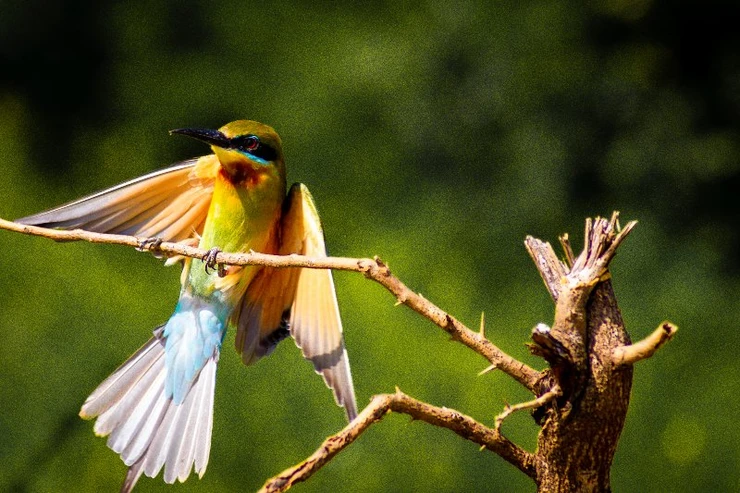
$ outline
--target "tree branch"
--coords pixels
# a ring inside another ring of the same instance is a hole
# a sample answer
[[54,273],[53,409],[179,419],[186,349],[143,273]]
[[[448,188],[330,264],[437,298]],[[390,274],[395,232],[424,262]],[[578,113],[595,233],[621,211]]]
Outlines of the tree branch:
[[369,405],[348,425],[340,432],[326,439],[312,455],[302,462],[285,470],[265,483],[259,493],[275,493],[285,491],[296,483],[304,481],[356,439],[368,428],[391,412],[402,413],[435,426],[447,428],[464,438],[479,444],[483,448],[496,453],[530,477],[534,478],[535,468],[534,458],[532,454],[520,448],[502,435],[498,430],[487,427],[470,417],[451,409],[433,406],[410,397],[397,389],[396,393],[377,395],[373,397]]
[[[295,254],[285,256],[265,254],[255,252],[243,253],[231,253],[219,252],[215,258],[218,265],[257,265],[278,268],[294,267],[327,269],[360,272],[370,279],[380,284],[393,294],[397,300],[431,321],[451,335],[453,339],[465,345],[499,368],[535,394],[541,379],[540,372],[517,360],[504,352],[479,333],[473,331],[452,316],[410,289],[391,273],[390,269],[380,259],[335,257],[314,258]],[[167,256],[181,256],[202,259],[209,251],[180,243],[147,241],[152,239],[122,235],[99,233],[82,230],[57,230],[20,224],[0,219],[0,229],[44,237],[58,241],[86,241],[94,243],[119,244]]]
[[559,387],[556,384],[554,387],[542,395],[532,400],[514,405],[507,405],[504,409],[495,419],[494,430],[500,430],[501,426],[506,418],[515,412],[528,409],[532,409],[540,407],[554,400],[558,397],[562,395],[562,393]]
[[621,346],[614,349],[612,355],[612,361],[615,366],[621,366],[634,364],[638,361],[651,357],[660,347],[671,339],[679,328],[670,322],[665,321],[650,335],[639,342],[628,345]]
[[[370,426],[394,411],[451,431],[499,455],[536,481],[539,491],[609,491],[609,470],[629,404],[633,363],[649,357],[675,334],[677,328],[667,321],[643,341],[630,345],[611,285],[608,267],[618,247],[636,223],[632,222],[620,229],[617,212],[609,219],[587,219],[583,251],[576,257],[566,234],[560,238],[566,261],[559,260],[550,244],[528,236],[525,243],[556,305],[554,325],[539,324],[532,330],[532,352],[547,359],[550,368],[540,373],[503,352],[485,338],[485,317],[481,317],[480,332],[475,332],[403,284],[379,258],[308,257],[299,255],[280,256],[256,253],[219,253],[214,257],[217,265],[259,265],[277,268],[292,267],[331,269],[359,272],[382,285],[395,296],[399,304],[405,304],[449,333],[451,337],[486,358],[491,363],[481,374],[499,367],[535,394],[536,399],[507,407],[496,417],[493,429],[454,410],[436,407],[409,397],[397,389],[396,394],[376,395],[367,407],[343,430],[327,439],[310,457],[266,482],[261,492],[285,491],[297,482],[304,481],[355,440]],[[0,228],[62,241],[82,240],[97,243],[121,244],[163,255],[203,258],[210,252],[182,243],[159,242],[152,239],[75,230],[62,231],[17,224],[0,219]],[[514,412],[532,408],[541,426],[536,453],[526,452],[500,433],[502,422]]]

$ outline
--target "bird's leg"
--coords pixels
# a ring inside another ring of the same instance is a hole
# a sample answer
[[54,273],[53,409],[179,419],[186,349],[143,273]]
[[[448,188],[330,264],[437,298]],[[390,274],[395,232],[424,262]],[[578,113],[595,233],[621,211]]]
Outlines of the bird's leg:
[[224,265],[216,262],[217,254],[223,251],[217,247],[212,247],[202,258],[202,260],[205,264],[204,268],[207,275],[210,274],[208,269],[216,269],[219,277],[224,277],[226,274],[226,269]]

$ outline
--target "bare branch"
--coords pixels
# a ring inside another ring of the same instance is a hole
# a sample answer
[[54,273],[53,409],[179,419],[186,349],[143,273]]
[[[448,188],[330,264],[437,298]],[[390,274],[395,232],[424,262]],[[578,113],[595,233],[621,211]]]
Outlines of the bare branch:
[[[181,256],[202,259],[209,251],[182,243],[150,241],[151,239],[124,235],[101,233],[77,229],[73,230],[60,230],[20,224],[0,219],[0,229],[48,238],[57,241],[83,241],[102,244],[115,244],[133,247],[141,251],[148,251],[167,256]],[[370,259],[361,259],[338,257],[313,258],[299,255],[290,255],[286,256],[263,254],[254,252],[244,253],[235,253],[219,252],[216,256],[216,263],[228,265],[258,265],[278,268],[287,267],[323,268],[339,270],[365,272],[374,261]]]
[[671,339],[679,328],[670,322],[665,321],[651,334],[644,339],[634,344],[621,346],[614,349],[612,355],[612,361],[615,366],[631,365],[641,360],[651,357],[660,347]]
[[499,430],[504,420],[513,413],[521,410],[538,408],[552,401],[563,394],[557,385],[542,395],[532,400],[514,405],[507,405],[504,409],[495,419],[494,429]]
[[535,478],[535,465],[533,455],[517,446],[502,435],[498,430],[486,427],[472,418],[451,409],[433,406],[410,397],[397,389],[396,394],[385,394],[374,396],[368,406],[351,423],[338,433],[326,439],[314,453],[301,463],[289,468],[266,482],[259,493],[273,493],[285,491],[296,483],[304,481],[356,439],[370,426],[379,421],[390,412],[404,413],[418,420],[449,429],[464,438],[480,445],[482,449],[487,449],[497,454],[529,476]]
[[[450,334],[453,339],[465,345],[485,358],[535,394],[541,377],[540,372],[508,355],[480,334],[470,329],[443,310],[410,289],[391,273],[390,269],[379,259],[335,257],[310,257],[294,254],[285,256],[265,254],[253,252],[245,253],[231,253],[219,252],[215,258],[217,265],[257,265],[277,268],[294,267],[328,269],[361,272],[368,278],[378,282],[394,295],[399,302],[406,305]],[[59,241],[83,241],[123,245],[168,256],[182,256],[202,259],[209,251],[180,243],[152,241],[148,238],[99,233],[81,230],[58,230],[20,224],[0,219],[0,228],[21,233],[45,237]]]

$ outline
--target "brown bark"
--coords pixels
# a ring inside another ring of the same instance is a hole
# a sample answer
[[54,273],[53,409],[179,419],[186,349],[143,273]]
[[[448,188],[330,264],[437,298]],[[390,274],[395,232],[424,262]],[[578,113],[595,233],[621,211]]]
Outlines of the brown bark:
[[632,366],[615,366],[610,356],[613,348],[630,343],[609,281],[605,281],[595,289],[587,306],[588,319],[587,330],[587,349],[588,363],[583,374],[568,377],[573,384],[572,394],[560,402],[558,408],[549,411],[539,436],[536,454],[538,458],[536,480],[539,492],[589,492],[610,491],[610,468],[627,412],[632,381]]
[[616,301],[607,267],[618,245],[631,228],[633,223],[620,233],[617,229],[616,216],[611,221],[599,220],[587,224],[585,249],[578,258],[572,260],[572,267],[560,263],[548,245],[531,238],[527,240],[527,247],[538,265],[540,272],[556,303],[555,321],[551,330],[537,330],[533,332],[534,350],[549,362],[552,376],[562,393],[544,413],[544,419],[535,454],[537,467],[535,479],[539,492],[593,492],[610,491],[610,468],[627,412],[632,381],[632,366],[615,364],[613,354],[616,349],[631,344]]

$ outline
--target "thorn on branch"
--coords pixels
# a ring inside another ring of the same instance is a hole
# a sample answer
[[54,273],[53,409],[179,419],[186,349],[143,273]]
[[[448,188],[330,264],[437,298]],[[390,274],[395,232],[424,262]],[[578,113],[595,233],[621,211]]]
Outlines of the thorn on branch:
[[679,327],[665,320],[654,332],[644,339],[630,345],[621,346],[614,349],[612,353],[612,363],[616,366],[621,366],[634,364],[638,361],[651,357],[657,350],[674,336]]
[[402,305],[406,303],[408,298],[407,297],[405,293],[397,296],[397,299],[395,303],[394,302],[394,307],[396,307]]
[[487,367],[479,372],[477,375],[477,376],[481,376],[490,372],[498,368],[496,364],[492,364]]
[[485,313],[484,310],[481,314],[480,324],[479,333],[481,338],[484,339],[486,338],[485,333]]

